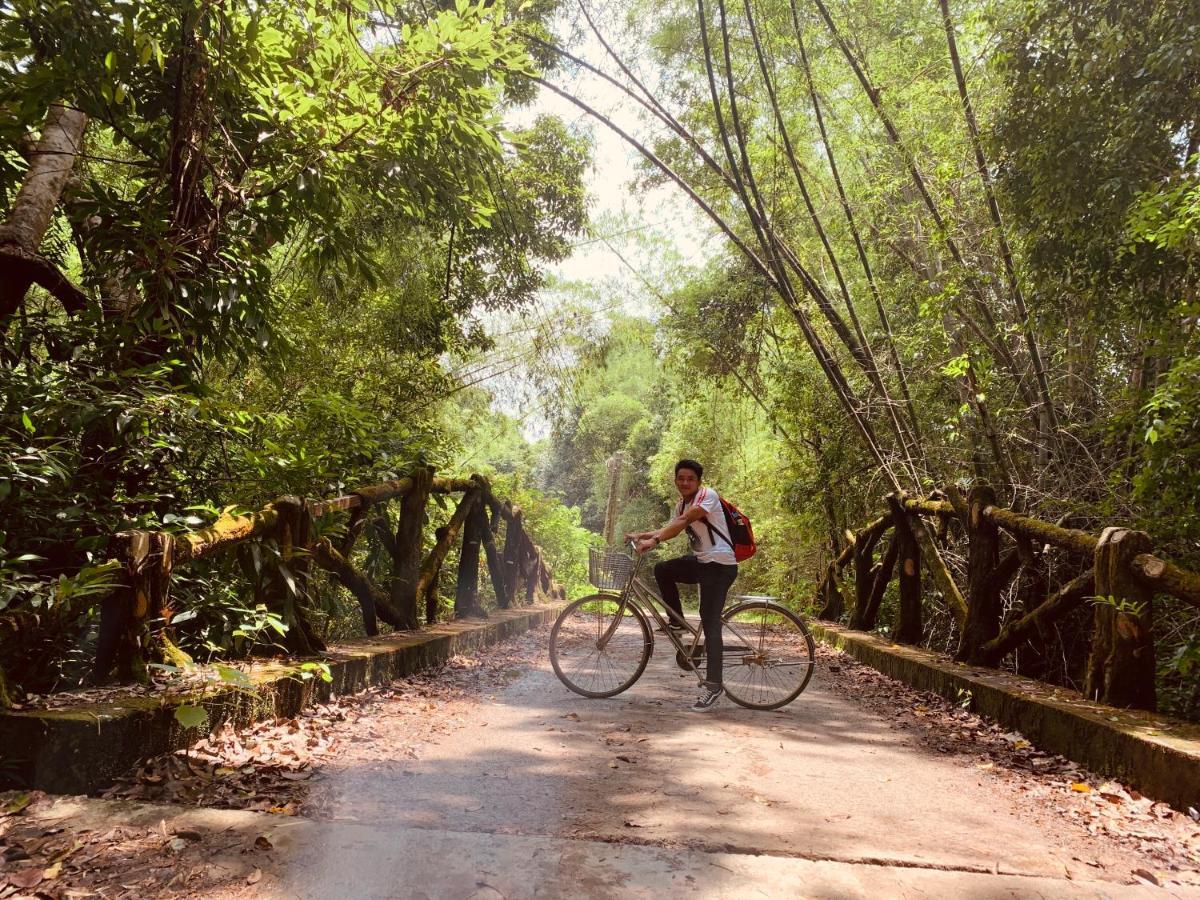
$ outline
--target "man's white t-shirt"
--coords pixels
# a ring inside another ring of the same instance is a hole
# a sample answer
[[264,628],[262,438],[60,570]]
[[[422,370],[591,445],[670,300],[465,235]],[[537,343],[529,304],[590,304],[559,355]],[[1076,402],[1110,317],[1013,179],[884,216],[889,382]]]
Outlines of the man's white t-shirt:
[[690,500],[680,500],[676,507],[675,516],[680,516],[693,504],[705,510],[705,516],[690,524],[687,529],[687,533],[691,549],[701,563],[717,563],[725,565],[736,565],[736,558],[731,544],[728,539],[727,526],[718,493],[706,487],[702,487]]

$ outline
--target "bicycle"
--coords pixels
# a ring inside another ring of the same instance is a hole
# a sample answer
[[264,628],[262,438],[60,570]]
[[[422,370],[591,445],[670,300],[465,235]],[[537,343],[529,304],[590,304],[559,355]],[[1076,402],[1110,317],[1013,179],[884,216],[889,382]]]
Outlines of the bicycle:
[[[610,698],[630,688],[644,672],[655,647],[648,612],[676,650],[676,665],[694,673],[703,684],[704,657],[703,630],[675,613],[640,576],[646,557],[635,550],[632,557],[622,550],[589,548],[589,579],[601,592],[573,601],[560,615],[552,628],[549,648],[552,667],[567,689],[589,698]],[[770,597],[747,595],[734,598],[740,602],[723,611],[723,680],[726,693],[737,705],[758,710],[774,710],[791,702],[807,687],[815,668],[815,641],[799,616]],[[682,634],[675,634],[669,623],[674,622]]]

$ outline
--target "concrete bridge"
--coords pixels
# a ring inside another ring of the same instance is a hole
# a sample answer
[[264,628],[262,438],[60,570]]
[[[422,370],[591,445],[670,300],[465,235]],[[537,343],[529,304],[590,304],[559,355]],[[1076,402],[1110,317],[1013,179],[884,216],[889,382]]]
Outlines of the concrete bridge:
[[[493,680],[446,698],[423,701],[404,686],[342,732],[337,752],[316,774],[301,818],[250,812],[61,800],[39,813],[41,823],[97,831],[123,824],[224,843],[233,849],[208,858],[203,896],[323,898],[764,897],[1200,897],[1200,843],[1187,844],[1190,822],[1178,814],[1158,832],[1146,830],[1158,856],[1093,825],[1097,798],[1070,789],[1059,770],[1024,766],[961,733],[985,728],[979,720],[873,674],[846,657],[824,650],[815,680],[798,701],[777,712],[756,712],[725,703],[704,714],[687,710],[695,684],[660,646],[645,675],[627,694],[593,701],[568,692],[549,671],[545,625],[514,640]],[[1192,853],[1191,870],[1169,871],[1162,854],[1170,843],[1176,864]]]

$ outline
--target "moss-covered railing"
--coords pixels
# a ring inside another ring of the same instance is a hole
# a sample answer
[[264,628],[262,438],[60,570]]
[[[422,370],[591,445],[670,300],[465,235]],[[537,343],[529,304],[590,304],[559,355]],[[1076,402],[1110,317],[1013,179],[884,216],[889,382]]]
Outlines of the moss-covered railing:
[[[121,563],[119,584],[102,602],[98,644],[92,674],[94,684],[107,681],[115,668],[121,679],[133,679],[148,647],[170,645],[174,608],[171,595],[172,573],[201,559],[268,541],[276,560],[266,573],[265,597],[268,607],[289,626],[281,640],[289,653],[305,657],[326,649],[305,614],[313,566],[326,571],[352,594],[360,606],[367,635],[377,635],[379,619],[400,631],[436,621],[439,607],[437,587],[443,562],[455,541],[461,538],[453,616],[485,615],[479,600],[480,547],[500,607],[542,599],[565,600],[565,591],[553,578],[542,551],[525,529],[521,509],[495,497],[487,480],[475,474],[468,478],[437,478],[431,468],[419,467],[403,478],[365,487],[334,499],[318,500],[283,496],[254,513],[221,515],[211,526],[182,535],[159,531],[131,531],[114,536],[109,554]],[[353,547],[369,523],[391,559],[387,585],[378,585],[352,562]],[[432,494],[461,495],[447,524],[436,529],[432,548],[424,555],[426,506]],[[320,535],[313,522],[343,512],[348,518],[335,538]],[[377,515],[394,501],[401,505],[394,528],[391,515]]]
[[[980,483],[966,497],[953,485],[923,500],[898,493],[887,497],[887,510],[856,532],[846,532],[846,545],[826,567],[816,587],[821,618],[835,622],[847,614],[850,629],[874,630],[885,591],[895,576],[900,599],[891,637],[898,643],[918,645],[924,632],[921,581],[922,566],[947,603],[958,630],[957,660],[996,667],[1010,654],[1088,600],[1096,600],[1084,690],[1086,697],[1112,706],[1152,710],[1156,707],[1154,638],[1152,629],[1155,595],[1166,594],[1200,608],[1200,576],[1154,554],[1151,540],[1145,532],[1109,527],[1098,535],[1039,520],[996,505],[995,491]],[[967,590],[961,592],[942,556],[951,522],[956,522],[966,540]],[[1024,568],[1043,589],[1028,598],[1024,609],[1004,622],[1003,592]],[[1074,566],[1071,575],[1051,590],[1044,557],[1049,546],[1066,551]],[[853,599],[847,604],[838,583],[844,568],[853,564]],[[887,532],[893,532],[881,559],[876,561],[876,549]]]

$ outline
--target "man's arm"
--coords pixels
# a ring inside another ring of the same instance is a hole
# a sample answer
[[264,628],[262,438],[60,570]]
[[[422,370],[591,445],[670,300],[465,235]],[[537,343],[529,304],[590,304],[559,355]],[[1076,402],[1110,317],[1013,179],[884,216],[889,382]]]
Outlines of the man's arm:
[[691,506],[683,514],[674,518],[658,530],[646,533],[637,539],[637,548],[639,552],[645,552],[663,541],[669,540],[684,531],[688,525],[705,517],[706,511],[702,508]]

